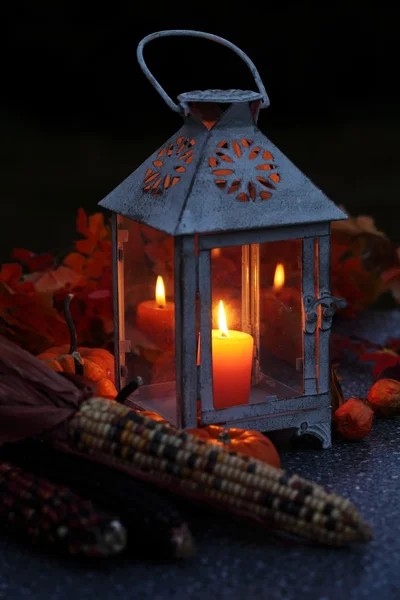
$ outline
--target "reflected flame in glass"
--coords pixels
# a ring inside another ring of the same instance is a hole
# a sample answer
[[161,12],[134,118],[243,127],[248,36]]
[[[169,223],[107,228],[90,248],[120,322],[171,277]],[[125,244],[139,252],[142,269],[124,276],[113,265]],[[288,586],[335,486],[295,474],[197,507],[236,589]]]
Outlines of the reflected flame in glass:
[[275,270],[273,285],[273,289],[276,290],[280,290],[283,286],[285,282],[285,272],[283,264],[279,263],[278,263]]

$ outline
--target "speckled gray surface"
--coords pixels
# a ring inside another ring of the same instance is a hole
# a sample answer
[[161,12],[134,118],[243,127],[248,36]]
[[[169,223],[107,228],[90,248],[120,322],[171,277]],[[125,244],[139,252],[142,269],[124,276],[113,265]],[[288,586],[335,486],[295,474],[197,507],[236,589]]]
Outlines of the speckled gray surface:
[[[203,520],[197,525],[198,555],[191,563],[176,565],[145,563],[126,558],[96,568],[41,554],[6,539],[0,539],[1,566],[0,573],[0,598],[39,600],[97,600],[135,598],[142,600],[240,599],[297,600],[369,599],[400,600],[400,534],[399,517],[400,495],[400,419],[376,422],[372,433],[365,441],[358,443],[337,442],[329,451],[288,452],[282,455],[284,467],[333,488],[338,492],[351,499],[374,528],[375,538],[368,546],[339,550],[293,545],[257,537],[226,519],[217,518],[205,525]],[[352,332],[380,342],[391,336],[400,336],[400,312],[368,314],[351,325]],[[365,394],[370,384],[370,366],[353,364],[341,370],[345,396]]]

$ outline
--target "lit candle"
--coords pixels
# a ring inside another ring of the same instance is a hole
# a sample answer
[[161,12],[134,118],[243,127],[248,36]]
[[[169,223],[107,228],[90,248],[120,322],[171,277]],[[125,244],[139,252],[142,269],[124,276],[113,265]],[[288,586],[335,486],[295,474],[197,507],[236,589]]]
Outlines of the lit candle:
[[228,330],[225,312],[222,301],[219,302],[219,330],[212,330],[212,359],[214,408],[218,409],[238,405],[247,404],[249,401],[253,355],[253,339],[251,335],[240,331]]
[[174,318],[175,306],[173,302],[166,302],[164,282],[162,276],[157,277],[155,292],[155,300],[151,300],[142,302],[138,305],[136,315],[136,323],[138,328],[161,349],[169,349],[173,346],[174,340]]

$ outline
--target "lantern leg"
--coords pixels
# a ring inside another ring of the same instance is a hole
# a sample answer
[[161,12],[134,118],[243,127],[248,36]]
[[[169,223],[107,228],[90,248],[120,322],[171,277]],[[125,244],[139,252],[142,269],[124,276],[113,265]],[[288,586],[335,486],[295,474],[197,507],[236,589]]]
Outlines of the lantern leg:
[[175,274],[174,278],[175,286],[175,341],[176,363],[176,378],[177,424],[183,428],[197,428],[197,401],[198,397],[197,362],[196,300],[197,284],[197,261],[194,236],[184,236],[175,239]]
[[319,444],[322,449],[328,449],[332,447],[332,435],[331,420],[317,423],[311,423],[303,422],[300,426],[297,432],[297,438],[301,438],[306,439],[313,438],[317,440]]

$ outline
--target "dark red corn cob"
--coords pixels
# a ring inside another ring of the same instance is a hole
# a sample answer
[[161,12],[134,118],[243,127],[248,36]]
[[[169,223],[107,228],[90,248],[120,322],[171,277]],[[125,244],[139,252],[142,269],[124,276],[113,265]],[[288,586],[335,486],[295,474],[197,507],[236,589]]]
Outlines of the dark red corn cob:
[[55,450],[45,443],[35,440],[27,440],[3,446],[0,450],[0,457],[59,484],[67,486],[82,496],[91,500],[98,506],[110,511],[117,511],[133,542],[132,547],[136,554],[141,554],[152,558],[175,559],[186,559],[192,557],[195,551],[194,540],[181,512],[171,498],[153,486],[112,468],[79,457]]
[[99,510],[89,501],[84,500],[66,488],[51,483],[9,463],[0,462],[0,529],[17,534],[29,539],[34,544],[59,546],[71,554],[92,557],[111,556],[119,553],[126,547],[126,531],[118,520]]

